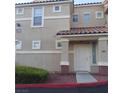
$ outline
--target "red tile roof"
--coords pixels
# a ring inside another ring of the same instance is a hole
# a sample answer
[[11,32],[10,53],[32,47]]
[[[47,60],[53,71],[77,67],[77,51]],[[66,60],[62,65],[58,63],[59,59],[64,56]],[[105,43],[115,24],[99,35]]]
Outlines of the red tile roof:
[[69,30],[67,30],[61,31],[56,34],[57,35],[74,35],[87,34],[97,34],[108,33],[108,27],[104,26],[99,26],[95,27],[89,27],[75,28],[71,28],[70,32]]
[[[68,0],[34,0],[31,2],[20,3],[16,3],[16,5],[31,4],[42,3],[53,2],[66,1],[70,1]],[[79,4],[75,4],[75,6],[82,5],[92,5],[96,4],[94,5],[98,4],[102,4],[102,2],[94,2],[90,3],[85,3]]]
[[16,5],[20,5],[27,4],[34,4],[41,3],[54,2],[65,1],[69,1],[67,0],[50,0],[42,1],[38,0],[36,1],[29,2],[23,3],[16,3]]

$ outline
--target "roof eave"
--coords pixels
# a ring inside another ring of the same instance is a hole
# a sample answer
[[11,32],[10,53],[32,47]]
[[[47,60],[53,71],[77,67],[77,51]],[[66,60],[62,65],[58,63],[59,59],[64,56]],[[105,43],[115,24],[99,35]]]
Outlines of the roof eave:
[[78,7],[76,8],[80,7],[84,7],[88,6],[86,7],[91,6],[102,6],[104,4],[93,4],[91,5],[76,5],[74,6],[75,8]]
[[25,6],[29,6],[42,5],[53,4],[57,4],[70,3],[72,1],[59,1],[57,2],[45,2],[39,3],[41,2],[33,3],[29,3],[19,4],[15,4],[16,7],[20,7],[21,5],[21,7]]
[[72,35],[57,35],[57,37],[75,37],[88,36],[108,36],[108,33],[101,33],[99,34],[84,34]]

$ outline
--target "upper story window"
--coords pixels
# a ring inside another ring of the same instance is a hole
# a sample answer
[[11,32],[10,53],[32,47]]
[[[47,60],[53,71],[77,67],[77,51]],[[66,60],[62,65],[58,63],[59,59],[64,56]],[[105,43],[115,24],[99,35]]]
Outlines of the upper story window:
[[42,41],[38,40],[33,40],[32,43],[32,49],[40,49],[40,42]]
[[73,15],[73,22],[78,22],[78,15]]
[[61,12],[61,6],[60,5],[57,5],[53,6],[53,12]]
[[21,15],[24,14],[24,8],[16,8],[16,13],[17,15]]
[[34,7],[33,9],[33,13],[32,26],[35,27],[42,27],[43,25],[43,7]]
[[16,40],[15,43],[16,49],[22,49],[22,41]]
[[96,18],[99,19],[103,18],[103,11],[96,11]]
[[91,19],[91,15],[90,12],[85,12],[83,15],[83,22],[84,24],[82,25],[86,26],[90,23]]

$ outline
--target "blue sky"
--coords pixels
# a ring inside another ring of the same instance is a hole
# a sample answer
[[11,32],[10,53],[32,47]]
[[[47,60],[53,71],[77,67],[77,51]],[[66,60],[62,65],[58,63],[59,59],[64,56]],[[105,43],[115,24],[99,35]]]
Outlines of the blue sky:
[[[95,2],[99,2],[104,0],[75,0],[75,3],[79,4],[77,3],[82,3]],[[16,3],[29,2],[34,1],[32,0],[15,0]]]

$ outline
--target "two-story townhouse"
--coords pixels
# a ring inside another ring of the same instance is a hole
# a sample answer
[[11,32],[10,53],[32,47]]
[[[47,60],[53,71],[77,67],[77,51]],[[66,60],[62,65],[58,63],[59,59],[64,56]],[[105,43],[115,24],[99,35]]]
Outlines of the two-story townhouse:
[[59,72],[64,72],[64,73],[80,71],[87,71],[93,73],[99,73],[101,69],[104,73],[108,73],[105,71],[107,67],[107,34],[106,19],[104,11],[104,5],[102,2],[98,3],[90,3],[74,5],[74,4],[73,0],[52,0],[50,1],[38,1],[27,3],[22,3],[16,4],[16,64],[17,64],[36,67],[45,69],[52,72],[58,71]]
[[73,4],[71,0],[64,0],[56,1],[58,0],[54,0],[52,1],[48,1],[32,2],[28,3],[16,4],[16,63],[19,64],[24,65],[37,67],[46,69],[50,71],[60,71],[60,63],[61,51],[56,44],[57,44],[56,33],[61,30],[70,30],[70,26],[71,26],[70,22],[72,9],[73,8]]

